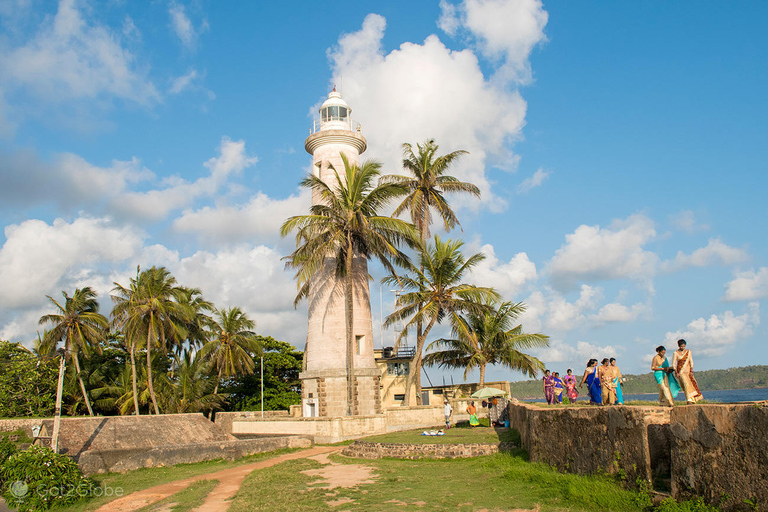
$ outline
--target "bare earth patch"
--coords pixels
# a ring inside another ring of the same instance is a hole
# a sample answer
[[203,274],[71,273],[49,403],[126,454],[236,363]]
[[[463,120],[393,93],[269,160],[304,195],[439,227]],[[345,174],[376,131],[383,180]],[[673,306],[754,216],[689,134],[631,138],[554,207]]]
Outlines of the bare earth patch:
[[373,467],[362,465],[352,465],[335,463],[330,460],[327,453],[325,453],[308,458],[325,465],[322,468],[302,471],[306,475],[321,478],[319,485],[313,487],[329,489],[334,489],[338,487],[349,488],[364,484],[370,484],[375,483],[377,476]]

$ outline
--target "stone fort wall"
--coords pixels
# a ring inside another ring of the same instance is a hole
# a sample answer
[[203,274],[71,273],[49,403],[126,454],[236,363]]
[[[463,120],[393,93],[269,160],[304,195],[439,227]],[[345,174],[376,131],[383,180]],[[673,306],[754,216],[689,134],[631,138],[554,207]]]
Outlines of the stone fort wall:
[[520,430],[522,448],[527,449],[531,461],[545,462],[562,471],[580,474],[603,473],[615,475],[632,485],[639,478],[649,481],[656,479],[670,479],[673,498],[680,499],[702,496],[711,505],[721,504],[725,510],[741,510],[749,502],[757,504],[759,510],[768,511],[768,408],[765,404],[703,405],[678,406],[673,408],[624,406],[544,408],[529,404],[509,403],[510,427]]

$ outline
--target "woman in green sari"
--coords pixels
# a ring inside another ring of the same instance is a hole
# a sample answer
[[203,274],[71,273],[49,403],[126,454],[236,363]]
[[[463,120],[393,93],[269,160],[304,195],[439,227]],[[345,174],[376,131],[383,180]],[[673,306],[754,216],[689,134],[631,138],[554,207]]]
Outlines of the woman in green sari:
[[674,406],[674,399],[680,391],[680,386],[674,375],[674,368],[671,367],[665,355],[667,351],[663,345],[656,348],[657,353],[652,360],[651,367],[660,390],[659,395],[660,405]]

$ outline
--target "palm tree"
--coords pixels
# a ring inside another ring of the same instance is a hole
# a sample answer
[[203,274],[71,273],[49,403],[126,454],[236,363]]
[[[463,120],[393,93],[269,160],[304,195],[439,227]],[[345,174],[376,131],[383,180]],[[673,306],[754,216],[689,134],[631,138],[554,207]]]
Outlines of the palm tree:
[[[147,383],[155,414],[160,414],[158,403],[153,383],[152,360],[152,348],[157,348],[164,353],[168,350],[168,343],[175,344],[187,337],[186,324],[191,320],[192,314],[191,307],[183,302],[185,293],[176,284],[176,280],[165,267],[153,267],[142,272],[137,269],[137,275],[127,289],[115,282],[113,299],[115,303],[113,314],[117,325],[121,326],[127,341],[131,346],[132,363],[135,367],[134,355],[142,337],[146,353]],[[138,401],[138,393],[134,386],[134,400]],[[138,405],[136,401],[135,408],[138,415]]]
[[548,336],[539,333],[531,334],[522,332],[522,324],[515,325],[517,318],[527,309],[524,303],[504,302],[490,311],[471,312],[464,316],[457,315],[452,317],[452,329],[453,339],[437,339],[429,345],[427,350],[437,348],[442,350],[429,353],[424,357],[424,365],[436,365],[446,368],[465,368],[464,375],[465,380],[470,370],[476,368],[480,369],[479,386],[484,387],[487,364],[500,364],[514,370],[519,370],[533,379],[545,365],[538,359],[521,351],[536,347],[545,347],[549,345]]
[[[444,197],[444,193],[458,193],[471,194],[479,198],[480,192],[479,187],[467,182],[462,182],[453,176],[446,175],[449,167],[463,155],[469,153],[464,150],[459,150],[437,157],[438,146],[433,139],[428,139],[422,144],[417,144],[417,153],[413,152],[413,147],[408,143],[403,143],[403,168],[409,172],[411,176],[388,176],[387,179],[405,186],[408,192],[404,200],[395,210],[393,215],[398,216],[407,210],[418,231],[421,243],[425,246],[430,236],[430,227],[432,223],[432,210],[436,211],[443,222],[446,232],[460,224],[457,217]],[[422,336],[423,324],[417,320],[416,329],[417,340]]]
[[396,209],[393,215],[397,216],[408,210],[412,221],[418,230],[421,241],[425,243],[430,238],[430,226],[432,222],[432,210],[434,209],[443,221],[446,231],[460,225],[458,219],[444,197],[444,193],[465,193],[480,197],[480,191],[478,187],[470,183],[460,181],[453,176],[445,174],[451,165],[461,156],[469,153],[464,150],[459,150],[437,157],[438,146],[433,139],[428,139],[422,144],[417,144],[417,153],[413,152],[413,147],[407,143],[403,144],[403,166],[412,176],[391,175],[384,179],[404,186],[407,190],[405,199]]
[[[99,342],[104,336],[104,331],[108,324],[107,319],[98,312],[99,306],[96,298],[97,294],[88,286],[81,289],[76,289],[72,297],[62,290],[64,300],[63,305],[48,295],[49,301],[57,308],[58,313],[45,315],[40,318],[39,324],[52,323],[52,328],[46,332],[43,341],[44,348],[42,352],[51,352],[59,341],[64,341],[64,357],[73,360],[83,398],[90,416],[94,415],[81,374],[79,359],[79,353],[88,358],[92,351],[100,352]],[[62,363],[62,372],[64,367]]]
[[385,319],[385,325],[389,326],[399,321],[407,321],[400,335],[401,339],[406,336],[409,330],[418,324],[425,325],[423,332],[417,334],[417,342],[415,353],[406,383],[405,405],[410,406],[411,390],[415,384],[417,401],[421,404],[421,380],[422,354],[427,336],[436,323],[440,323],[447,315],[454,315],[462,313],[480,312],[487,309],[490,301],[499,299],[499,295],[491,288],[474,286],[461,282],[466,274],[486,257],[480,252],[466,259],[460,250],[464,243],[459,240],[449,240],[444,242],[436,235],[431,246],[422,246],[418,256],[418,266],[408,260],[405,266],[405,275],[398,276],[393,273],[383,281],[389,284],[397,284],[409,291],[400,296],[397,309]]
[[325,265],[335,265],[334,276],[343,279],[345,300],[346,337],[347,413],[352,416],[352,388],[354,341],[353,330],[353,292],[357,280],[368,279],[367,271],[362,275],[353,272],[353,261],[357,258],[378,259],[389,272],[394,272],[391,260],[404,265],[408,257],[397,248],[402,243],[410,244],[415,237],[415,231],[412,225],[401,220],[379,215],[380,211],[390,202],[404,193],[404,187],[400,184],[379,181],[381,164],[374,161],[366,161],[360,166],[349,162],[345,155],[341,154],[345,169],[342,175],[331,166],[336,178],[336,184],[327,184],[317,176],[310,175],[303,180],[301,185],[312,190],[314,196],[320,198],[318,204],[313,204],[308,215],[295,216],[287,219],[281,228],[281,235],[285,236],[295,229],[297,249],[287,258],[286,267],[296,269],[298,292],[295,303],[308,296],[311,280]]
[[[186,328],[187,332],[187,341],[189,348],[196,349],[201,347],[207,342],[210,332],[207,328],[211,327],[212,321],[211,317],[206,313],[215,310],[213,303],[203,298],[201,290],[197,288],[192,288],[180,287],[180,291],[178,301],[190,308],[191,316],[191,320],[187,322]],[[174,347],[176,355],[183,354],[185,346],[180,344]]]
[[255,327],[255,322],[247,317],[237,306],[227,309],[215,310],[211,326],[213,331],[210,340],[200,349],[199,356],[206,361],[210,361],[217,370],[218,375],[213,394],[217,394],[222,377],[230,378],[240,374],[249,374],[253,372],[254,364],[252,357],[261,353],[262,348],[257,339],[256,333],[251,330]]
[[[215,389],[211,391],[214,386],[213,380],[210,376],[210,367],[199,352],[194,358],[191,351],[186,351],[181,355],[174,355],[174,379],[170,382],[170,386],[166,395],[166,410],[171,413],[186,413],[208,411],[221,408],[223,401],[222,397],[218,396]],[[218,389],[218,380],[215,385]]]

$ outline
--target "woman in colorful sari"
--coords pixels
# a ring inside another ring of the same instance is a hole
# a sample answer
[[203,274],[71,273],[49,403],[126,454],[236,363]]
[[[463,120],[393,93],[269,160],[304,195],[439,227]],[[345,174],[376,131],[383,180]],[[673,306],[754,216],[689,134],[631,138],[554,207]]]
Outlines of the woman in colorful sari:
[[470,426],[474,427],[479,425],[479,420],[478,420],[476,407],[473,401],[471,401],[465,411],[469,414],[469,420]]
[[601,362],[601,365],[598,370],[598,374],[600,381],[602,397],[602,405],[614,405],[616,402],[616,393],[614,385],[614,372],[612,367],[610,366],[608,358],[604,358]]
[[563,380],[565,386],[566,392],[568,398],[571,403],[575,403],[578,396],[578,391],[576,390],[577,382],[576,376],[572,375],[572,370],[568,368],[566,375]]
[[686,348],[686,342],[683,338],[677,341],[679,349],[673,354],[673,361],[672,365],[675,369],[677,377],[685,394],[687,404],[693,404],[702,399],[703,396],[693,375],[693,360],[691,351]]
[[554,404],[554,377],[551,375],[549,370],[545,370],[545,373],[543,379],[543,388],[547,404]]
[[623,377],[619,368],[616,364],[616,358],[610,358],[610,364],[613,370],[613,382],[616,394],[616,403],[622,405],[624,404],[622,389],[622,385],[621,384]]
[[595,359],[590,359],[588,363],[579,387],[586,383],[589,396],[590,396],[590,404],[594,404],[598,405],[602,404],[602,395],[600,383],[598,376],[598,361]]
[[555,403],[562,404],[562,396],[564,387],[563,386],[563,381],[559,377],[559,372],[554,372],[553,376],[554,378],[554,388],[553,386]]
[[674,369],[670,366],[668,361],[665,356],[666,350],[664,346],[660,346],[656,348],[657,355],[653,357],[651,364],[651,370],[654,371],[654,375],[660,391],[659,396],[660,404],[672,407],[674,404],[674,398],[678,395],[680,388],[678,383],[674,376]]

